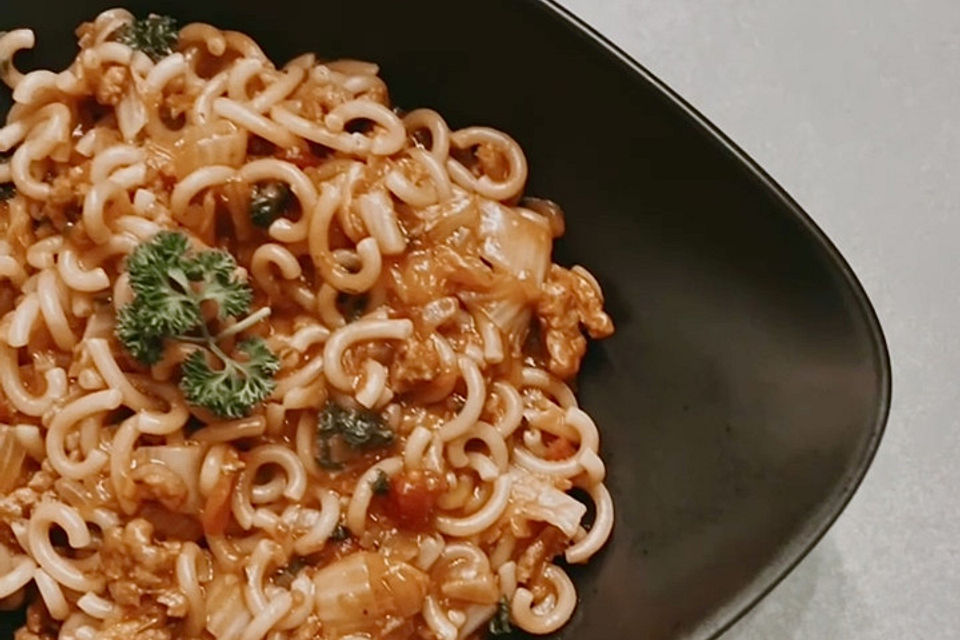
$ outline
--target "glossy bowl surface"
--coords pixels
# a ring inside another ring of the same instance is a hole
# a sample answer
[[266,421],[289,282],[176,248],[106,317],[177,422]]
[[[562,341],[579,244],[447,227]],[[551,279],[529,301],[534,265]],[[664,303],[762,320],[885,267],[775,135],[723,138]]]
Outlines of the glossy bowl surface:
[[[617,330],[615,337],[591,347],[580,382],[580,398],[600,426],[609,484],[617,507],[617,524],[609,547],[586,567],[573,570],[581,601],[572,622],[554,637],[581,640],[708,638],[718,635],[791,569],[833,522],[861,480],[879,443],[890,399],[890,368],[881,330],[864,292],[836,249],[798,205],[729,140],[634,61],[555,5],[535,0],[414,1],[298,0],[135,0],[125,4],[140,16],[152,11],[246,31],[279,63],[309,49],[324,57],[353,57],[379,62],[396,104],[408,109],[428,105],[445,115],[452,127],[486,123],[510,133],[523,145],[532,168],[528,193],[557,200],[568,214],[568,233],[557,248],[560,263],[587,265],[602,283]],[[0,29],[30,25],[38,34],[38,49],[17,59],[20,66],[64,66],[74,54],[73,28],[114,2],[85,0],[19,1],[3,3]]]

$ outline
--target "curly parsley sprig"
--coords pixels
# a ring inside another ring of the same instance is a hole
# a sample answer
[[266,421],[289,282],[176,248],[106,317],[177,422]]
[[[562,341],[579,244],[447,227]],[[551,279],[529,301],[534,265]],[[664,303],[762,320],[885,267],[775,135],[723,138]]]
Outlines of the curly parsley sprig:
[[114,39],[146,54],[155,62],[171,54],[178,43],[179,35],[177,22],[173,17],[150,14],[147,18],[135,20],[131,23],[124,25],[114,35]]
[[[270,315],[270,308],[262,308],[247,316],[252,300],[252,289],[236,276],[237,264],[228,252],[217,250],[193,252],[187,237],[183,233],[164,231],[137,247],[127,259],[126,265],[134,295],[133,301],[117,310],[115,334],[134,358],[149,366],[161,360],[166,340],[194,343],[199,347],[182,363],[180,387],[189,403],[228,418],[244,417],[275,389],[274,376],[279,369],[279,361],[260,337],[242,340],[235,349],[240,359],[223,351],[219,345],[222,340],[245,330]],[[215,303],[219,320],[237,319],[235,323],[217,335],[211,335],[201,307],[206,303]],[[211,365],[211,358],[219,360],[220,369]]]
[[362,451],[389,446],[394,442],[395,434],[385,422],[381,415],[365,409],[353,409],[341,406],[333,402],[328,402],[318,417],[317,441],[318,449],[317,461],[322,468],[329,470],[338,470],[343,468],[344,464],[342,460],[338,460],[334,454],[337,444],[343,443],[349,450]]

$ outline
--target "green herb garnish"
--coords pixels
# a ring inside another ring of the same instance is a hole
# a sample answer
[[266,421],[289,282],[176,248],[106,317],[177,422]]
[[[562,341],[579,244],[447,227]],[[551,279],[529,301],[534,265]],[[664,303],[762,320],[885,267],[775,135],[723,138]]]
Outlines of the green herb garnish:
[[320,415],[317,434],[319,448],[318,463],[326,469],[339,469],[343,466],[342,462],[333,459],[331,443],[335,439],[339,439],[352,449],[365,450],[387,446],[393,442],[394,433],[384,422],[380,415],[372,411],[361,409],[348,409],[331,402],[326,405]]
[[493,636],[498,636],[510,634],[513,630],[510,620],[510,606],[507,597],[503,596],[499,601],[497,611],[490,621],[488,626],[489,634]]
[[287,183],[280,181],[269,181],[256,184],[252,189],[250,200],[250,217],[254,225],[265,229],[284,212],[289,205],[291,198],[291,191]]
[[354,322],[363,316],[369,303],[369,297],[365,295],[339,294],[337,302],[343,315],[348,322]]
[[173,17],[150,14],[147,18],[137,20],[120,28],[115,35],[116,40],[146,54],[156,62],[172,53],[179,40],[177,21]]
[[349,529],[342,524],[337,524],[335,528],[330,537],[330,539],[336,542],[340,542],[344,541],[350,537],[351,533]]
[[284,588],[289,589],[292,583],[303,568],[310,565],[305,559],[299,556],[291,559],[288,565],[276,571],[273,576],[274,583]]
[[0,202],[2,202],[11,199],[16,193],[16,186],[12,183],[8,183],[0,184]]
[[376,477],[371,483],[371,487],[375,495],[385,495],[389,493],[391,486],[390,478],[382,469],[378,469]]
[[243,340],[237,345],[237,350],[247,355],[247,359],[241,362],[227,356],[220,356],[224,366],[217,370],[210,366],[205,352],[201,350],[194,351],[182,364],[183,375],[180,385],[188,401],[192,404],[206,408],[223,417],[236,418],[248,415],[252,409],[271,393],[275,387],[274,375],[279,369],[279,361],[261,338]]
[[[137,247],[127,259],[126,266],[135,300],[118,310],[115,331],[119,340],[134,358],[147,365],[155,364],[162,356],[166,340],[194,343],[199,347],[182,364],[181,389],[190,404],[208,409],[222,417],[234,418],[245,416],[274,390],[273,376],[279,370],[279,361],[260,338],[245,339],[238,344],[236,350],[242,357],[238,359],[224,352],[217,344],[223,339],[237,334],[270,315],[270,308],[263,308],[245,317],[252,301],[252,289],[236,276],[237,264],[228,252],[217,250],[192,252],[187,236],[181,233],[165,231]],[[235,318],[237,322],[216,336],[211,335],[202,311],[202,304],[215,302],[220,321]],[[211,366],[210,357],[220,361],[218,369]]]

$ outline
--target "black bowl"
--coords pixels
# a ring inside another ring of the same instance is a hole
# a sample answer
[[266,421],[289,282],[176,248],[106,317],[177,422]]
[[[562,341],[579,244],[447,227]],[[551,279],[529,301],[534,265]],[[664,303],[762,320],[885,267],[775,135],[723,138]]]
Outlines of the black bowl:
[[[557,250],[560,262],[586,264],[604,284],[617,335],[591,348],[581,380],[581,401],[600,424],[609,485],[618,511],[615,533],[606,550],[575,575],[581,601],[574,618],[556,638],[609,639],[709,638],[718,635],[790,570],[834,521],[861,480],[879,443],[889,404],[891,371],[879,324],[862,289],[836,249],[801,209],[738,148],[634,61],[555,5],[534,0],[377,2],[274,0],[137,0],[125,3],[138,15],[153,11],[247,31],[279,62],[309,49],[325,57],[347,56],[380,62],[396,103],[406,108],[430,106],[445,114],[451,125],[490,124],[512,134],[525,147],[532,168],[528,193],[558,200],[568,214],[568,232]],[[38,50],[20,64],[64,65],[73,54],[73,28],[117,0],[65,0],[61,2],[8,2],[0,16],[0,29],[27,25],[38,31]]]

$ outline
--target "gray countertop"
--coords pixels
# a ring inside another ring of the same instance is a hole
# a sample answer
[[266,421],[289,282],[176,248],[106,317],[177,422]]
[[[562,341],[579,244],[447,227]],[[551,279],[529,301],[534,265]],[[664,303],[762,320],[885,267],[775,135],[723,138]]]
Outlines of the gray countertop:
[[866,480],[843,515],[815,550],[769,597],[724,637],[733,640],[951,639],[960,637],[960,504],[960,395],[955,381],[960,371],[960,286],[960,178],[960,0],[560,0],[568,8],[606,35],[688,100],[749,153],[797,199],[842,251],[863,283],[880,316],[893,359],[894,401],[885,438]]

